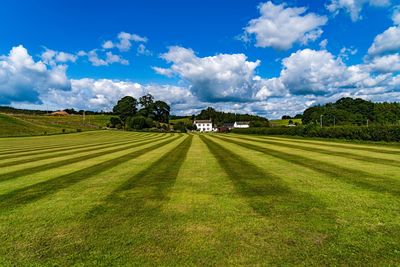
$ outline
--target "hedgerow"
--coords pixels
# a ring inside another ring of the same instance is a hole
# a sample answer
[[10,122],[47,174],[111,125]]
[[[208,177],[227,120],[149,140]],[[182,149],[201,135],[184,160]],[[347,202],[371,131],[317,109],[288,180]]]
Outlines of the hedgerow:
[[375,141],[398,142],[400,141],[400,126],[383,126],[347,126],[325,127],[320,127],[308,125],[309,126],[287,127],[256,128],[238,129],[233,129],[232,133],[249,134],[272,135],[288,135],[308,137],[333,138],[355,140]]

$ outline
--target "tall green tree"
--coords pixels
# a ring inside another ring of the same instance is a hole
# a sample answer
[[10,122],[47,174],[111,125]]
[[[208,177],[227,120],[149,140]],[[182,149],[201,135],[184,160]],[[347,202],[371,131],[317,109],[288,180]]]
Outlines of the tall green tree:
[[168,123],[169,121],[170,107],[166,102],[160,101],[155,101],[153,106],[156,120],[163,123]]
[[155,117],[154,113],[154,98],[151,94],[147,94],[139,98],[139,101],[141,108],[139,111],[139,113],[141,116],[154,118]]
[[124,124],[125,126],[127,118],[133,116],[137,113],[137,107],[138,103],[136,99],[130,96],[126,96],[122,98],[121,98],[113,108],[113,112],[119,116],[121,120]]

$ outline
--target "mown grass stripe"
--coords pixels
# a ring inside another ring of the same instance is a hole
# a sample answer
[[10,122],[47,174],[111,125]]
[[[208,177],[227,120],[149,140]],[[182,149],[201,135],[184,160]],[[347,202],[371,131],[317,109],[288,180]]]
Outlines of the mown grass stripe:
[[[116,143],[115,144],[133,141],[138,140],[144,140],[149,138],[143,138],[127,139],[123,140],[119,138],[119,139],[115,140],[111,140],[104,142],[91,143],[87,144],[73,145],[67,145],[47,150],[35,150],[32,152],[20,152],[15,154],[3,156],[0,157],[0,160],[9,160],[11,159],[24,157],[33,156],[40,154],[49,153],[53,153],[66,151],[72,149],[77,149],[90,147],[99,145]],[[155,137],[166,136],[164,135],[159,135],[157,136],[153,136]]]
[[[67,142],[63,141],[65,144],[61,145],[61,144],[50,146],[43,149],[37,148],[33,148],[17,150],[18,149],[12,149],[8,152],[0,153],[1,156],[0,159],[14,157],[22,156],[26,154],[27,155],[29,155],[28,151],[29,152],[35,151],[32,153],[40,152],[55,151],[71,147],[81,147],[88,146],[87,142],[79,144],[70,144]],[[104,139],[96,140],[96,142],[92,142],[95,140],[90,140],[91,143],[89,145],[102,144],[100,143],[110,142],[114,142],[114,138],[109,138],[111,139]],[[121,138],[121,136],[116,135],[115,137]],[[134,136],[137,137],[141,137],[139,136]],[[148,136],[143,136],[144,137],[148,138],[146,137]],[[153,135],[156,136],[157,134]]]
[[[46,139],[36,139],[31,140],[19,137],[20,138],[16,140],[4,139],[0,139],[0,144],[5,144],[0,151],[2,154],[8,151],[12,152],[13,151],[19,152],[20,151],[36,149],[46,149],[56,147],[62,145],[81,144],[85,144],[89,139],[91,143],[92,142],[103,141],[112,141],[117,137],[121,138],[122,135],[129,136],[145,137],[146,135],[142,134],[132,133],[116,132],[108,132],[108,134],[105,133],[101,135],[87,136],[75,135],[73,138],[69,138],[68,135],[61,135],[54,137],[46,137]],[[31,145],[36,143],[41,144],[33,146]],[[41,142],[45,140],[46,144]],[[62,144],[60,144],[60,140],[62,140]],[[19,139],[23,139],[20,142]],[[152,134],[156,135],[157,133]]]
[[322,146],[335,147],[347,149],[351,149],[364,151],[380,153],[391,154],[397,155],[400,154],[400,150],[395,147],[387,147],[383,145],[382,144],[380,148],[377,147],[375,148],[371,146],[367,146],[360,144],[345,144],[337,142],[327,141],[326,142],[322,141],[316,141],[293,138],[271,137],[258,136],[261,138],[266,139],[288,140],[300,143],[309,144],[317,144]]
[[[293,202],[292,195],[300,194],[286,185],[279,176],[261,169],[260,168],[239,155],[229,150],[209,137],[201,136],[199,137],[206,145],[208,149],[216,159],[221,167],[227,174],[238,190],[238,193],[245,195],[246,197],[261,196],[268,197],[277,196],[285,198],[291,198],[289,202]],[[264,215],[270,213],[269,207],[262,205],[251,205],[256,211]],[[319,206],[321,209],[327,207],[321,202],[314,202],[314,199],[311,206]],[[312,199],[312,196],[308,196],[303,200],[308,201]],[[295,200],[296,205],[300,204],[299,200]]]
[[[43,155],[43,153],[34,154],[32,158],[32,155],[27,158],[13,161],[9,161],[2,163],[0,163],[0,167],[8,167],[16,165],[24,164],[25,163],[38,161],[46,159],[52,158],[56,159],[57,158],[71,155],[79,153],[82,153],[89,152],[101,149],[105,149],[111,147],[123,145],[127,144],[140,142],[144,140],[153,140],[158,139],[158,137],[155,137],[151,138],[141,139],[137,139],[134,141],[110,142],[111,143],[102,144],[90,145],[86,146],[89,148],[69,149],[62,150],[62,152],[63,153],[46,153],[46,155]],[[34,157],[37,155],[42,155],[40,156]]]
[[[52,155],[52,157],[48,157],[49,154],[43,154],[44,159],[40,160],[33,160],[36,158],[32,156],[32,161],[27,162],[18,164],[8,164],[12,159],[7,160],[3,160],[2,166],[4,165],[2,169],[0,169],[0,176],[7,173],[23,169],[30,168],[35,166],[42,165],[59,160],[66,160],[71,156],[83,156],[88,154],[92,151],[94,152],[98,151],[99,152],[105,150],[109,148],[117,148],[132,144],[144,141],[152,139],[144,139],[140,140],[136,139],[137,140],[133,140],[125,141],[119,144],[115,144],[109,145],[105,148],[101,148],[100,146],[89,147],[89,151],[85,152],[81,152],[77,151],[77,152],[71,154],[69,150],[64,150],[60,152],[68,153],[68,155],[62,156],[57,156],[57,154],[54,154],[54,160]],[[21,157],[16,159],[26,160],[24,159],[30,159],[31,157],[25,158]],[[34,156],[38,157],[36,154]],[[41,153],[37,155],[42,155]],[[14,159],[16,158],[11,158]]]
[[336,151],[314,147],[299,145],[285,142],[281,141],[274,141],[263,139],[262,140],[258,139],[249,138],[241,136],[235,136],[235,139],[239,139],[243,140],[256,142],[261,143],[281,146],[291,148],[307,151],[335,156],[343,157],[356,160],[361,161],[378,164],[390,165],[396,167],[400,167],[400,160],[394,160],[375,157],[364,155],[360,155],[348,152]]
[[[85,225],[92,225],[91,229],[96,229],[95,238],[97,239],[101,236],[107,236],[109,227],[115,228],[117,224],[122,224],[127,221],[133,229],[138,224],[143,224],[144,220],[148,220],[153,223],[163,223],[162,220],[157,222],[162,207],[168,200],[168,194],[175,182],[181,167],[185,160],[192,143],[193,135],[185,135],[184,140],[145,169],[134,175],[126,180],[103,200],[101,204],[94,207],[86,214],[86,220]],[[160,238],[155,235],[154,238]],[[134,192],[130,191],[135,188]],[[150,231],[147,235],[151,235]],[[119,242],[124,242],[120,239]],[[91,243],[89,238],[89,245]],[[136,240],[140,243],[142,241]]]
[[[99,157],[107,153],[108,154],[141,146],[154,142],[154,140],[150,140],[148,141],[144,141],[139,143],[133,142],[133,144],[127,145],[123,147],[118,147],[113,149],[98,151],[100,152],[90,154],[53,162],[37,166],[15,171],[10,172],[0,175],[0,182],[13,179],[30,174],[35,173],[54,168],[57,168],[62,166],[71,164],[77,162],[94,158]],[[159,139],[165,139],[171,137],[163,137]]]
[[372,175],[369,173],[359,170],[354,170],[338,166],[327,162],[323,162],[296,154],[286,153],[269,147],[267,148],[244,142],[214,135],[213,138],[215,138],[247,148],[256,151],[281,159],[291,163],[311,169],[329,177],[340,180],[344,182],[352,184],[361,188],[381,193],[389,193],[396,196],[400,195],[400,181],[377,175]]
[[[142,149],[117,157],[111,160],[108,160],[77,171],[54,178],[26,187],[9,192],[0,196],[0,210],[14,209],[22,205],[25,205],[43,198],[60,190],[76,184],[80,181],[97,175],[104,171],[117,166],[125,162],[133,159],[151,151],[160,148],[181,137],[180,135],[164,141]],[[142,146],[149,143],[155,142],[153,141],[138,145]]]
[[[85,144],[83,138],[86,138],[92,140],[112,140],[112,136],[118,136],[114,134],[105,134],[105,133],[92,136],[83,136],[85,133],[79,133],[72,138],[68,135],[46,136],[33,137],[32,141],[29,137],[7,138],[0,138],[0,144],[6,144],[1,146],[0,145],[0,150],[1,154],[7,151],[18,151],[28,149],[39,149],[49,147],[55,147],[59,144],[61,138],[64,143],[74,142],[78,141]],[[32,147],[32,143],[36,142],[40,144],[44,137],[46,140],[46,144],[37,145]],[[10,149],[10,143],[13,146]],[[25,144],[26,141],[29,144]]]

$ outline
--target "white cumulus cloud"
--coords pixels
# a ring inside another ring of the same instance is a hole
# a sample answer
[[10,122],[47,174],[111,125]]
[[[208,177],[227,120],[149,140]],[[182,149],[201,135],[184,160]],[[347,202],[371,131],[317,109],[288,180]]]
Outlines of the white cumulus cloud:
[[362,18],[360,14],[362,10],[364,5],[369,4],[370,6],[381,7],[390,5],[391,1],[389,0],[331,0],[327,6],[327,9],[331,12],[336,15],[337,14],[342,10],[350,14],[352,21],[356,21]]
[[400,51],[400,26],[394,26],[390,27],[382,33],[376,36],[373,43],[369,49],[368,50],[368,54],[372,56],[373,56],[386,53],[396,52]]
[[148,41],[147,37],[143,37],[136,34],[133,34],[125,32],[120,32],[118,35],[118,42],[113,42],[110,40],[105,41],[102,46],[105,50],[106,49],[118,48],[120,51],[125,52],[130,50],[132,46],[132,42],[142,43],[146,43]]
[[250,99],[255,92],[255,82],[254,77],[255,70],[259,65],[261,61],[249,62],[244,54],[218,54],[214,56],[204,57],[197,57],[193,50],[177,46],[169,48],[168,52],[162,55],[163,60],[164,59],[173,65],[168,69],[154,68],[156,72],[169,76],[174,74],[190,84],[190,90],[198,97],[203,100],[214,102],[224,100],[229,100],[233,101],[237,100]]
[[256,40],[256,46],[261,47],[271,47],[280,50],[286,50],[291,48],[296,43],[305,44],[310,41],[314,41],[319,38],[323,31],[322,32],[321,26],[325,25],[327,21],[327,18],[313,13],[306,13],[306,8],[302,7],[286,7],[285,4],[276,5],[269,1],[260,5],[259,9],[261,16],[258,18],[251,20],[245,29],[244,40],[249,40],[250,37],[254,35]]
[[66,65],[53,65],[50,67],[41,61],[35,61],[29,54],[26,48],[21,45],[13,47],[8,56],[0,56],[0,104],[9,104],[14,101],[37,103],[41,103],[40,95],[51,89],[62,90],[70,90],[71,86],[66,74]]

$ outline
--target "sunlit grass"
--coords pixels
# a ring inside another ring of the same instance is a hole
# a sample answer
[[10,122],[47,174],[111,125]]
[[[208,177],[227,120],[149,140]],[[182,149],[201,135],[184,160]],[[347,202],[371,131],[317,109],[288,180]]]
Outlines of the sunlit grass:
[[101,131],[59,136],[0,139],[0,265],[10,266],[97,265],[103,266],[162,265],[354,265],[396,265],[400,260],[400,150],[398,146],[340,143],[273,137],[263,137],[239,135],[196,135],[119,132]]

